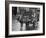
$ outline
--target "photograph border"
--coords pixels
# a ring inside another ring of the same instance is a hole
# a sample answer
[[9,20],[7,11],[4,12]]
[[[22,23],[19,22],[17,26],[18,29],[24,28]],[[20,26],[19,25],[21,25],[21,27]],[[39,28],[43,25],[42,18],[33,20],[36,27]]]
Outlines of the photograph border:
[[[29,36],[36,36],[45,35],[45,3],[41,2],[31,2],[19,1],[5,1],[5,37],[18,37]],[[28,34],[16,35],[9,35],[9,5],[10,3],[14,4],[17,3],[21,4],[19,3],[24,4],[30,4],[39,5],[43,5],[43,33],[32,34]]]

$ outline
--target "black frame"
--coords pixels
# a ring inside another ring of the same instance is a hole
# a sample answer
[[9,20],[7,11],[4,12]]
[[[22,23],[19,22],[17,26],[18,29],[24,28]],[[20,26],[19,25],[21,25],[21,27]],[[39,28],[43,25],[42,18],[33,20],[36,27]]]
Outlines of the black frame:
[[[28,2],[20,1],[22,2],[18,1],[5,1],[5,37],[17,37],[29,36],[36,36],[45,35],[45,3],[39,2]],[[39,5],[43,5],[43,33],[32,34],[28,34],[18,35],[9,35],[11,36],[7,35],[9,34],[8,30],[9,32],[8,28],[9,29],[8,25],[9,26],[8,24],[9,20],[9,12],[8,14],[9,10],[8,11],[9,7],[10,2],[11,3],[19,3],[23,4],[21,3],[26,4],[32,4],[36,5],[34,4]]]

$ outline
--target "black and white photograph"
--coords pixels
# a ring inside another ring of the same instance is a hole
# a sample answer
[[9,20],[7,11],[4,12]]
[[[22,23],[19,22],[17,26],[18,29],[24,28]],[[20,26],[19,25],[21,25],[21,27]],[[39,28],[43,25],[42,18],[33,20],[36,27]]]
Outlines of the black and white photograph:
[[35,8],[23,7],[12,7],[12,31],[27,31],[38,30],[39,28],[39,20],[40,16],[39,18],[40,14],[40,8]]
[[43,4],[45,3],[39,3],[35,4],[37,3],[31,4],[33,3],[28,3],[22,2],[24,3],[20,2],[22,3],[9,3],[9,8],[8,6],[9,10],[8,8],[9,12],[8,10],[9,15],[7,16],[9,17],[8,20],[9,18],[8,25],[8,34],[9,36],[12,35],[10,36],[15,35],[21,35],[19,36],[24,35],[34,35],[32,34],[36,35],[38,34],[39,35],[45,34],[44,33],[44,25],[43,21],[44,23],[44,18],[43,14],[44,10],[43,11],[44,7]]

